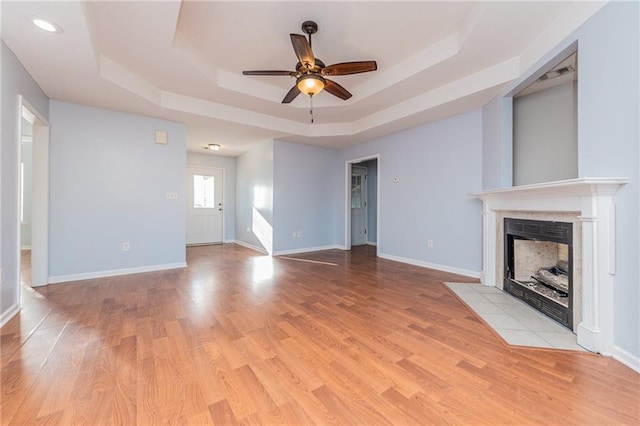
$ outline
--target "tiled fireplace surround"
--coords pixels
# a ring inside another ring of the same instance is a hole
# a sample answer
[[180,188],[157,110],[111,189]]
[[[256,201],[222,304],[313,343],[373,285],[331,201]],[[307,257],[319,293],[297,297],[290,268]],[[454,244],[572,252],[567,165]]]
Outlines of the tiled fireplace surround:
[[504,236],[503,223],[505,217],[523,219],[569,222],[573,224],[573,281],[574,331],[577,335],[577,343],[591,351],[609,355],[613,352],[613,276],[615,272],[615,211],[613,196],[620,186],[628,182],[627,178],[579,178],[561,181],[485,191],[473,195],[483,200],[483,269],[481,281],[484,285],[503,288],[503,243]]

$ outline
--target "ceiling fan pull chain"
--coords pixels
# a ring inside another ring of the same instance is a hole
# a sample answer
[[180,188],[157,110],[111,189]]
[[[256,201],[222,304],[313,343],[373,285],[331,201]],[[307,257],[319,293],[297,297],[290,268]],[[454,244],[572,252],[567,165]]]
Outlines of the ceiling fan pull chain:
[[310,109],[311,121],[312,125],[314,123],[313,110],[313,95],[310,95]]

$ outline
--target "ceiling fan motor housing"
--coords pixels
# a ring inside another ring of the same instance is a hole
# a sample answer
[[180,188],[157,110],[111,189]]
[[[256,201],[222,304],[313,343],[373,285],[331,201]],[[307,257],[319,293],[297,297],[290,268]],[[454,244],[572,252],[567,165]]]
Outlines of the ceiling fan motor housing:
[[317,24],[313,21],[305,21],[304,23],[303,21],[301,28],[303,32],[309,35],[314,34],[317,32],[318,28]]

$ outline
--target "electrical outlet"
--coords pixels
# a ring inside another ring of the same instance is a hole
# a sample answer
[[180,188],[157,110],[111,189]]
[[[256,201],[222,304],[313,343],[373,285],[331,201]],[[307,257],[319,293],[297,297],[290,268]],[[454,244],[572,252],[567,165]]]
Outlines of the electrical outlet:
[[123,242],[122,245],[122,251],[129,251],[130,247],[130,245],[128,241],[127,242]]
[[427,241],[427,245],[429,248],[433,248],[434,246],[433,239],[432,241],[431,239]]
[[298,238],[302,236],[302,232],[301,231],[297,231],[296,233],[296,237],[298,237]]

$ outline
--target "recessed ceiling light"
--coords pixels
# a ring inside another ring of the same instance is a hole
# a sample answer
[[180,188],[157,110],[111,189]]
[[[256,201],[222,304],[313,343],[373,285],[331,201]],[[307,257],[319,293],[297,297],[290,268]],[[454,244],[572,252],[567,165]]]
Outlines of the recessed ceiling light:
[[219,150],[221,146],[219,144],[215,144],[211,143],[212,144],[208,144],[204,149],[212,150],[213,151],[217,151]]
[[39,28],[45,31],[55,33],[62,33],[62,28],[56,24],[50,21],[40,17],[34,16],[30,16],[26,18]]

